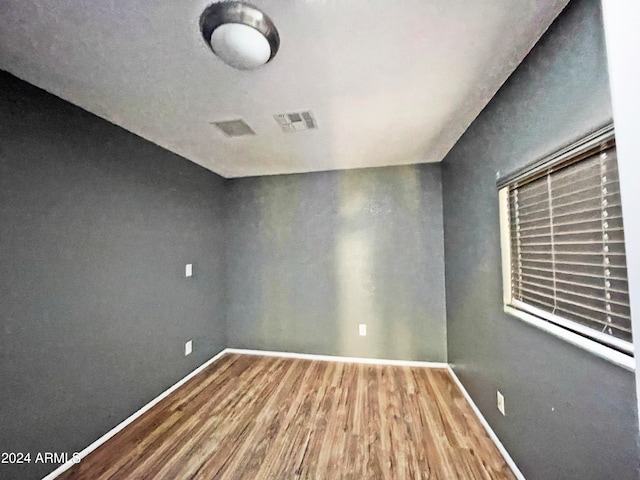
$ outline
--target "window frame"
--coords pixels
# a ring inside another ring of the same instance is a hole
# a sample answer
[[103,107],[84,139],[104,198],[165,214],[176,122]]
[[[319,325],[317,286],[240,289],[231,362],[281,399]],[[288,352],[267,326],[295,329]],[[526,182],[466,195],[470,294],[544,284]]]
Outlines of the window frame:
[[[617,343],[606,335],[606,341],[602,343],[591,337],[597,337],[590,328],[512,298],[511,241],[511,223],[509,211],[509,188],[516,184],[545,175],[564,166],[569,162],[573,163],[616,145],[613,124],[609,124],[590,135],[577,141],[554,153],[497,180],[500,221],[500,234],[503,292],[503,308],[506,313],[624,368],[633,371],[636,365],[632,348],[630,353],[626,353],[609,345]],[[627,346],[628,342],[620,341]]]

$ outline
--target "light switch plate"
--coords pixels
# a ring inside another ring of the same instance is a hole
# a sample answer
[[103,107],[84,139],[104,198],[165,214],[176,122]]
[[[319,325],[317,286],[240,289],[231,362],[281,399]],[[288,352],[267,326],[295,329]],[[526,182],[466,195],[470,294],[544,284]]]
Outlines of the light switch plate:
[[190,340],[185,343],[185,356],[187,356],[191,354],[192,352],[192,340]]
[[193,271],[192,264],[186,264],[185,269],[185,276],[187,277],[191,277]]
[[503,394],[499,391],[497,391],[497,406],[498,410],[502,413],[503,417],[505,414],[505,403]]

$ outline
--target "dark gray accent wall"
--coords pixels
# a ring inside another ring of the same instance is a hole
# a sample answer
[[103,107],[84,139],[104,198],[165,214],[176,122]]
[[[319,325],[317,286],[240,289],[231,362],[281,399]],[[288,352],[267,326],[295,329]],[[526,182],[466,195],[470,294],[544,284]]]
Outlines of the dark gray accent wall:
[[[58,465],[34,463],[36,452],[73,452],[81,450],[226,346],[224,318],[223,211],[223,180],[216,175],[6,73],[0,74],[0,452],[31,452],[31,465],[0,465],[0,479],[36,479],[52,471]],[[184,357],[184,343],[191,338],[195,344],[192,356]],[[184,278],[185,263],[194,263],[194,277]]]
[[[497,178],[558,149],[606,124],[612,119],[600,3],[596,0],[586,0],[571,3],[446,157],[443,167],[448,343],[449,359],[461,380],[527,479],[618,479],[638,479],[638,459],[636,446],[637,422],[633,373],[611,364],[503,313],[498,201],[495,183]],[[507,416],[503,418],[496,408],[496,392],[498,388],[505,396]]]
[[[227,322],[229,346],[234,347],[348,356],[435,361],[446,361],[446,332],[444,300],[443,237],[440,165],[412,166],[238,179],[229,181],[227,204],[229,234],[228,281],[229,304]],[[367,337],[358,335],[359,323],[367,323]]]

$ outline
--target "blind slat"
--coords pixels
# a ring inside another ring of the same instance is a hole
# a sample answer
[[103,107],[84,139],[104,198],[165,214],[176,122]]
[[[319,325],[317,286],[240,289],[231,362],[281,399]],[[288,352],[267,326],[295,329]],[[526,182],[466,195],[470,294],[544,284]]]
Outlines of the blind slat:
[[[623,331],[631,331],[630,322],[628,317],[615,316],[611,316],[611,322],[608,322],[600,317],[585,312],[595,313],[593,309],[583,309],[582,312],[578,311],[578,307],[568,302],[561,302],[561,307],[554,307],[553,299],[551,298],[538,295],[531,291],[527,291],[528,295],[523,293],[522,298],[536,304],[536,306],[544,306],[550,313],[557,314],[560,312],[591,322]],[[629,321],[629,327],[621,324]],[[614,323],[614,317],[616,321],[619,323]]]
[[[629,314],[625,309],[629,309],[629,303],[627,298],[617,300],[611,299],[606,299],[604,295],[588,295],[581,293],[556,286],[546,284],[546,285],[536,282],[522,281],[519,288],[524,291],[538,293],[542,296],[547,296],[551,301],[555,298],[566,300],[573,304],[580,306],[588,307],[592,306],[604,313],[608,312],[628,316]],[[599,307],[600,302],[604,305],[609,304],[612,306],[612,310],[607,310],[605,306]],[[614,305],[622,308],[613,309]],[[598,305],[594,305],[594,302],[598,302]]]

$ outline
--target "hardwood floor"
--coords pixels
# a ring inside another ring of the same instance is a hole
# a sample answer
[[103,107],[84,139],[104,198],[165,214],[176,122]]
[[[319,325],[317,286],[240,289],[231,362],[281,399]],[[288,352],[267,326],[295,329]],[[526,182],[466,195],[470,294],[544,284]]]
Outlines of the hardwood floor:
[[58,478],[67,479],[234,479],[378,479],[382,480],[429,479],[457,480],[466,479],[516,479],[445,369],[369,365],[228,354],[202,372]]

